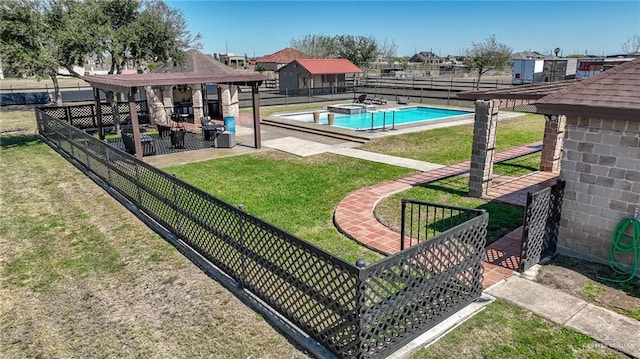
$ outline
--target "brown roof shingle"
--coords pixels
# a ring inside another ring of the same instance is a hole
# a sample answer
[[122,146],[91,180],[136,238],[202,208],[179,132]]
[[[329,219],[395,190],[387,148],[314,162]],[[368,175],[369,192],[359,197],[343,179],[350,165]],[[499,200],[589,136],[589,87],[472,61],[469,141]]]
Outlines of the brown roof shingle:
[[286,64],[291,62],[296,59],[306,58],[310,58],[310,56],[298,50],[291,48],[286,48],[284,49],[272,54],[263,56],[256,59],[256,63],[273,63]]
[[631,120],[640,121],[640,58],[636,58],[599,74],[565,87],[535,102],[539,113],[556,114],[564,114],[612,119]]
[[213,56],[205,54],[195,49],[191,49],[186,52],[187,58],[184,64],[176,66],[171,60],[163,66],[153,71],[153,73],[196,73],[212,75],[237,75],[241,73],[213,58]]

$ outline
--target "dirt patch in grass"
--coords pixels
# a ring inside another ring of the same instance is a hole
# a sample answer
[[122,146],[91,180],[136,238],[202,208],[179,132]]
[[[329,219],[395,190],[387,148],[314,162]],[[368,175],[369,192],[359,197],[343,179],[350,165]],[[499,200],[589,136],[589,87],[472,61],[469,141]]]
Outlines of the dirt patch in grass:
[[536,278],[536,282],[552,288],[558,289],[571,295],[576,296],[590,303],[607,308],[640,321],[640,280],[635,278],[625,283],[618,283],[606,280],[602,278],[619,278],[608,265],[594,263],[563,256],[558,256],[551,263],[541,266]]

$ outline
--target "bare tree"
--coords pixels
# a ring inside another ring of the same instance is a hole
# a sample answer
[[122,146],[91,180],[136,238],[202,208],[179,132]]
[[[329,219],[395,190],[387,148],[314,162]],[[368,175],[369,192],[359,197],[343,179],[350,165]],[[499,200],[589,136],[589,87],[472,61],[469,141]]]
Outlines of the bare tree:
[[622,44],[622,49],[625,54],[629,54],[633,53],[640,52],[640,36],[639,34],[634,34],[628,38],[626,42]]

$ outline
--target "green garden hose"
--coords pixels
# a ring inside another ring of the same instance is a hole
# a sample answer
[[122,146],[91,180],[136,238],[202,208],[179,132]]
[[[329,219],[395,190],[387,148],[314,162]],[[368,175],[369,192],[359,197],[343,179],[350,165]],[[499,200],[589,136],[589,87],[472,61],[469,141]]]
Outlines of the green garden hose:
[[[608,261],[610,266],[616,273],[627,276],[626,279],[621,279],[599,278],[607,281],[623,283],[629,281],[636,275],[640,260],[640,221],[636,218],[625,218],[618,223],[614,230],[612,236],[613,242],[609,252]],[[629,254],[631,252],[633,256],[633,263],[629,265],[625,265],[621,264],[616,261],[616,256]],[[632,227],[629,233],[629,226]]]

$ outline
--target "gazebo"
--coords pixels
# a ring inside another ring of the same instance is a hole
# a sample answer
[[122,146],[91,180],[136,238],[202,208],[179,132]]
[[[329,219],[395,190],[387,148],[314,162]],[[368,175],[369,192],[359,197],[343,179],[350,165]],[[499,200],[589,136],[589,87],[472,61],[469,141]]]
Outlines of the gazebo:
[[[470,195],[479,197],[485,195],[491,184],[493,155],[496,132],[496,120],[499,104],[498,99],[515,99],[531,101],[537,112],[546,115],[541,164],[541,171],[560,171],[560,178],[566,181],[562,206],[562,216],[559,222],[559,252],[572,256],[603,263],[611,260],[612,238],[615,228],[631,216],[640,219],[640,95],[640,57],[617,66],[587,79],[519,86],[505,89],[460,93],[459,98],[476,99],[473,151],[469,181]],[[615,259],[630,265],[634,259],[616,252]],[[629,276],[635,275],[633,266],[629,266]]]
[[[215,73],[199,72],[195,68],[196,72],[180,73],[150,73],[126,75],[119,74],[111,75],[84,76],[83,79],[93,87],[98,127],[102,127],[102,116],[100,102],[100,91],[127,94],[130,110],[134,144],[137,158],[142,160],[143,153],[141,143],[138,117],[135,100],[135,95],[140,87],[157,87],[202,84],[213,83],[217,84],[250,86],[252,90],[254,141],[256,149],[261,147],[260,117],[260,96],[258,88],[267,77],[259,74],[243,74],[238,72],[228,73]],[[152,120],[158,120],[152,115]],[[163,106],[162,113],[166,114]]]
[[[197,120],[203,116],[209,115],[206,82],[200,82],[189,84],[175,84],[160,86],[146,87],[147,97],[149,101],[150,115],[153,122],[158,123],[169,123],[169,113],[173,114],[175,109],[182,114],[187,114]],[[195,49],[186,50],[186,60],[181,65],[169,60],[165,65],[151,72],[153,73],[183,73],[201,76],[237,76],[241,73],[217,60],[210,55],[205,54]],[[221,116],[232,116],[237,117],[239,112],[237,87],[226,83],[217,83],[218,96]]]

